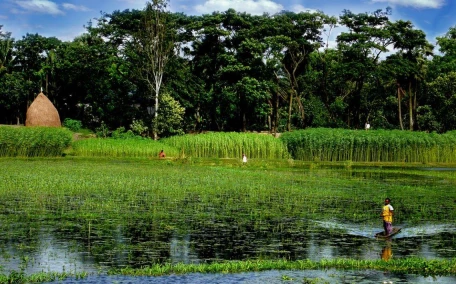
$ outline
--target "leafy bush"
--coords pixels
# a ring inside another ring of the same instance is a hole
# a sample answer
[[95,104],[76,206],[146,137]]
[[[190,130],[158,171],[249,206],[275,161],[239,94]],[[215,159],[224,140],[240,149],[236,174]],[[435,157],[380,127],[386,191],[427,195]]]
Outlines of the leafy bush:
[[130,126],[132,132],[138,135],[143,136],[147,133],[148,129],[148,128],[144,123],[142,120],[133,120],[132,124]]
[[115,139],[124,139],[131,138],[135,137],[135,134],[130,130],[126,131],[125,128],[126,127],[119,127],[111,133],[111,137]]
[[102,120],[100,127],[97,127],[95,133],[96,131],[96,136],[102,138],[107,138],[109,134],[109,130],[106,124]]
[[75,132],[81,129],[82,125],[82,122],[79,120],[75,120],[70,118],[66,118],[63,123],[63,126],[74,132]]

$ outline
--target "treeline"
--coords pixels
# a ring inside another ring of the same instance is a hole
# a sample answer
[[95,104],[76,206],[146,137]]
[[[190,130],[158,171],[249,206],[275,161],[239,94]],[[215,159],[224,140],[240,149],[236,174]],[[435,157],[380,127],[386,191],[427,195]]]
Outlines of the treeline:
[[[445,36],[436,38],[437,46],[430,45],[424,33],[408,21],[390,21],[391,9],[358,14],[344,10],[338,18],[328,16],[321,12],[284,12],[257,16],[231,10],[198,16],[166,12],[165,4],[152,9],[155,14],[146,13],[149,9],[117,11],[103,15],[94,23],[89,22],[85,33],[70,42],[63,42],[53,36],[48,38],[35,34],[28,34],[18,41],[0,27],[0,124],[20,124],[24,122],[26,110],[41,88],[59,111],[62,121],[66,118],[83,121],[83,126],[94,129],[101,126],[111,129],[122,127],[129,129],[134,121],[147,128],[157,130],[162,137],[184,132],[205,131],[264,131],[277,132],[314,127],[361,129],[368,120],[374,129],[398,129],[437,132],[442,133],[455,128],[456,116],[456,27],[451,27]],[[165,59],[161,86],[155,85],[154,59]],[[344,32],[339,34],[334,45],[329,44],[330,36],[336,27],[343,27]],[[173,48],[168,49],[158,46],[151,35],[161,35],[161,42],[171,43]]]

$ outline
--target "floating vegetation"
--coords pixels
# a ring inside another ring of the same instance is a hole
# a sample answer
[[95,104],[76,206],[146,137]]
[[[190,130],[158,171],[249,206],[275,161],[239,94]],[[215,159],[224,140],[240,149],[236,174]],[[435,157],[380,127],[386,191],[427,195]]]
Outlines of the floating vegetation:
[[52,272],[45,272],[35,273],[27,276],[24,272],[20,271],[13,271],[8,274],[0,274],[0,283],[13,283],[17,284],[28,283],[41,283],[55,281],[61,281],[68,278],[73,278],[77,280],[83,279],[87,277],[88,273],[84,272],[76,273],[68,273],[64,272],[60,273]]
[[148,267],[133,269],[129,268],[113,269],[107,273],[113,275],[150,276],[159,276],[169,274],[210,273],[232,273],[273,270],[312,270],[316,269],[323,270],[329,269],[350,270],[378,270],[399,273],[406,273],[427,276],[435,276],[456,275],[456,259],[448,260],[428,260],[420,258],[407,258],[403,259],[396,259],[388,261],[378,260],[333,259],[320,261],[302,260],[293,261],[283,260],[258,260],[230,261],[218,263],[190,264],[159,264]]

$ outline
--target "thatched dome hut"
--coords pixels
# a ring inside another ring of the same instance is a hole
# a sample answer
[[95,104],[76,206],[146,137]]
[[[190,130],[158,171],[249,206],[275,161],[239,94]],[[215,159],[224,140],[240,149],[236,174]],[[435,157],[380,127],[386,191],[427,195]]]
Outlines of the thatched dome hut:
[[50,100],[41,92],[35,99],[28,109],[26,115],[26,119],[25,126],[42,126],[57,127],[61,127],[61,123],[58,111]]

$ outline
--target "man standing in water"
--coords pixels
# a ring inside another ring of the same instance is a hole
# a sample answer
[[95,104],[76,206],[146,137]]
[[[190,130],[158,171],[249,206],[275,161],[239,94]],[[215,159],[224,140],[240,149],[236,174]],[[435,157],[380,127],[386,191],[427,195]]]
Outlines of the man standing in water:
[[394,210],[390,203],[391,202],[390,198],[386,198],[384,202],[385,205],[383,206],[381,216],[383,219],[383,224],[385,235],[386,236],[390,235],[392,232],[392,222]]

